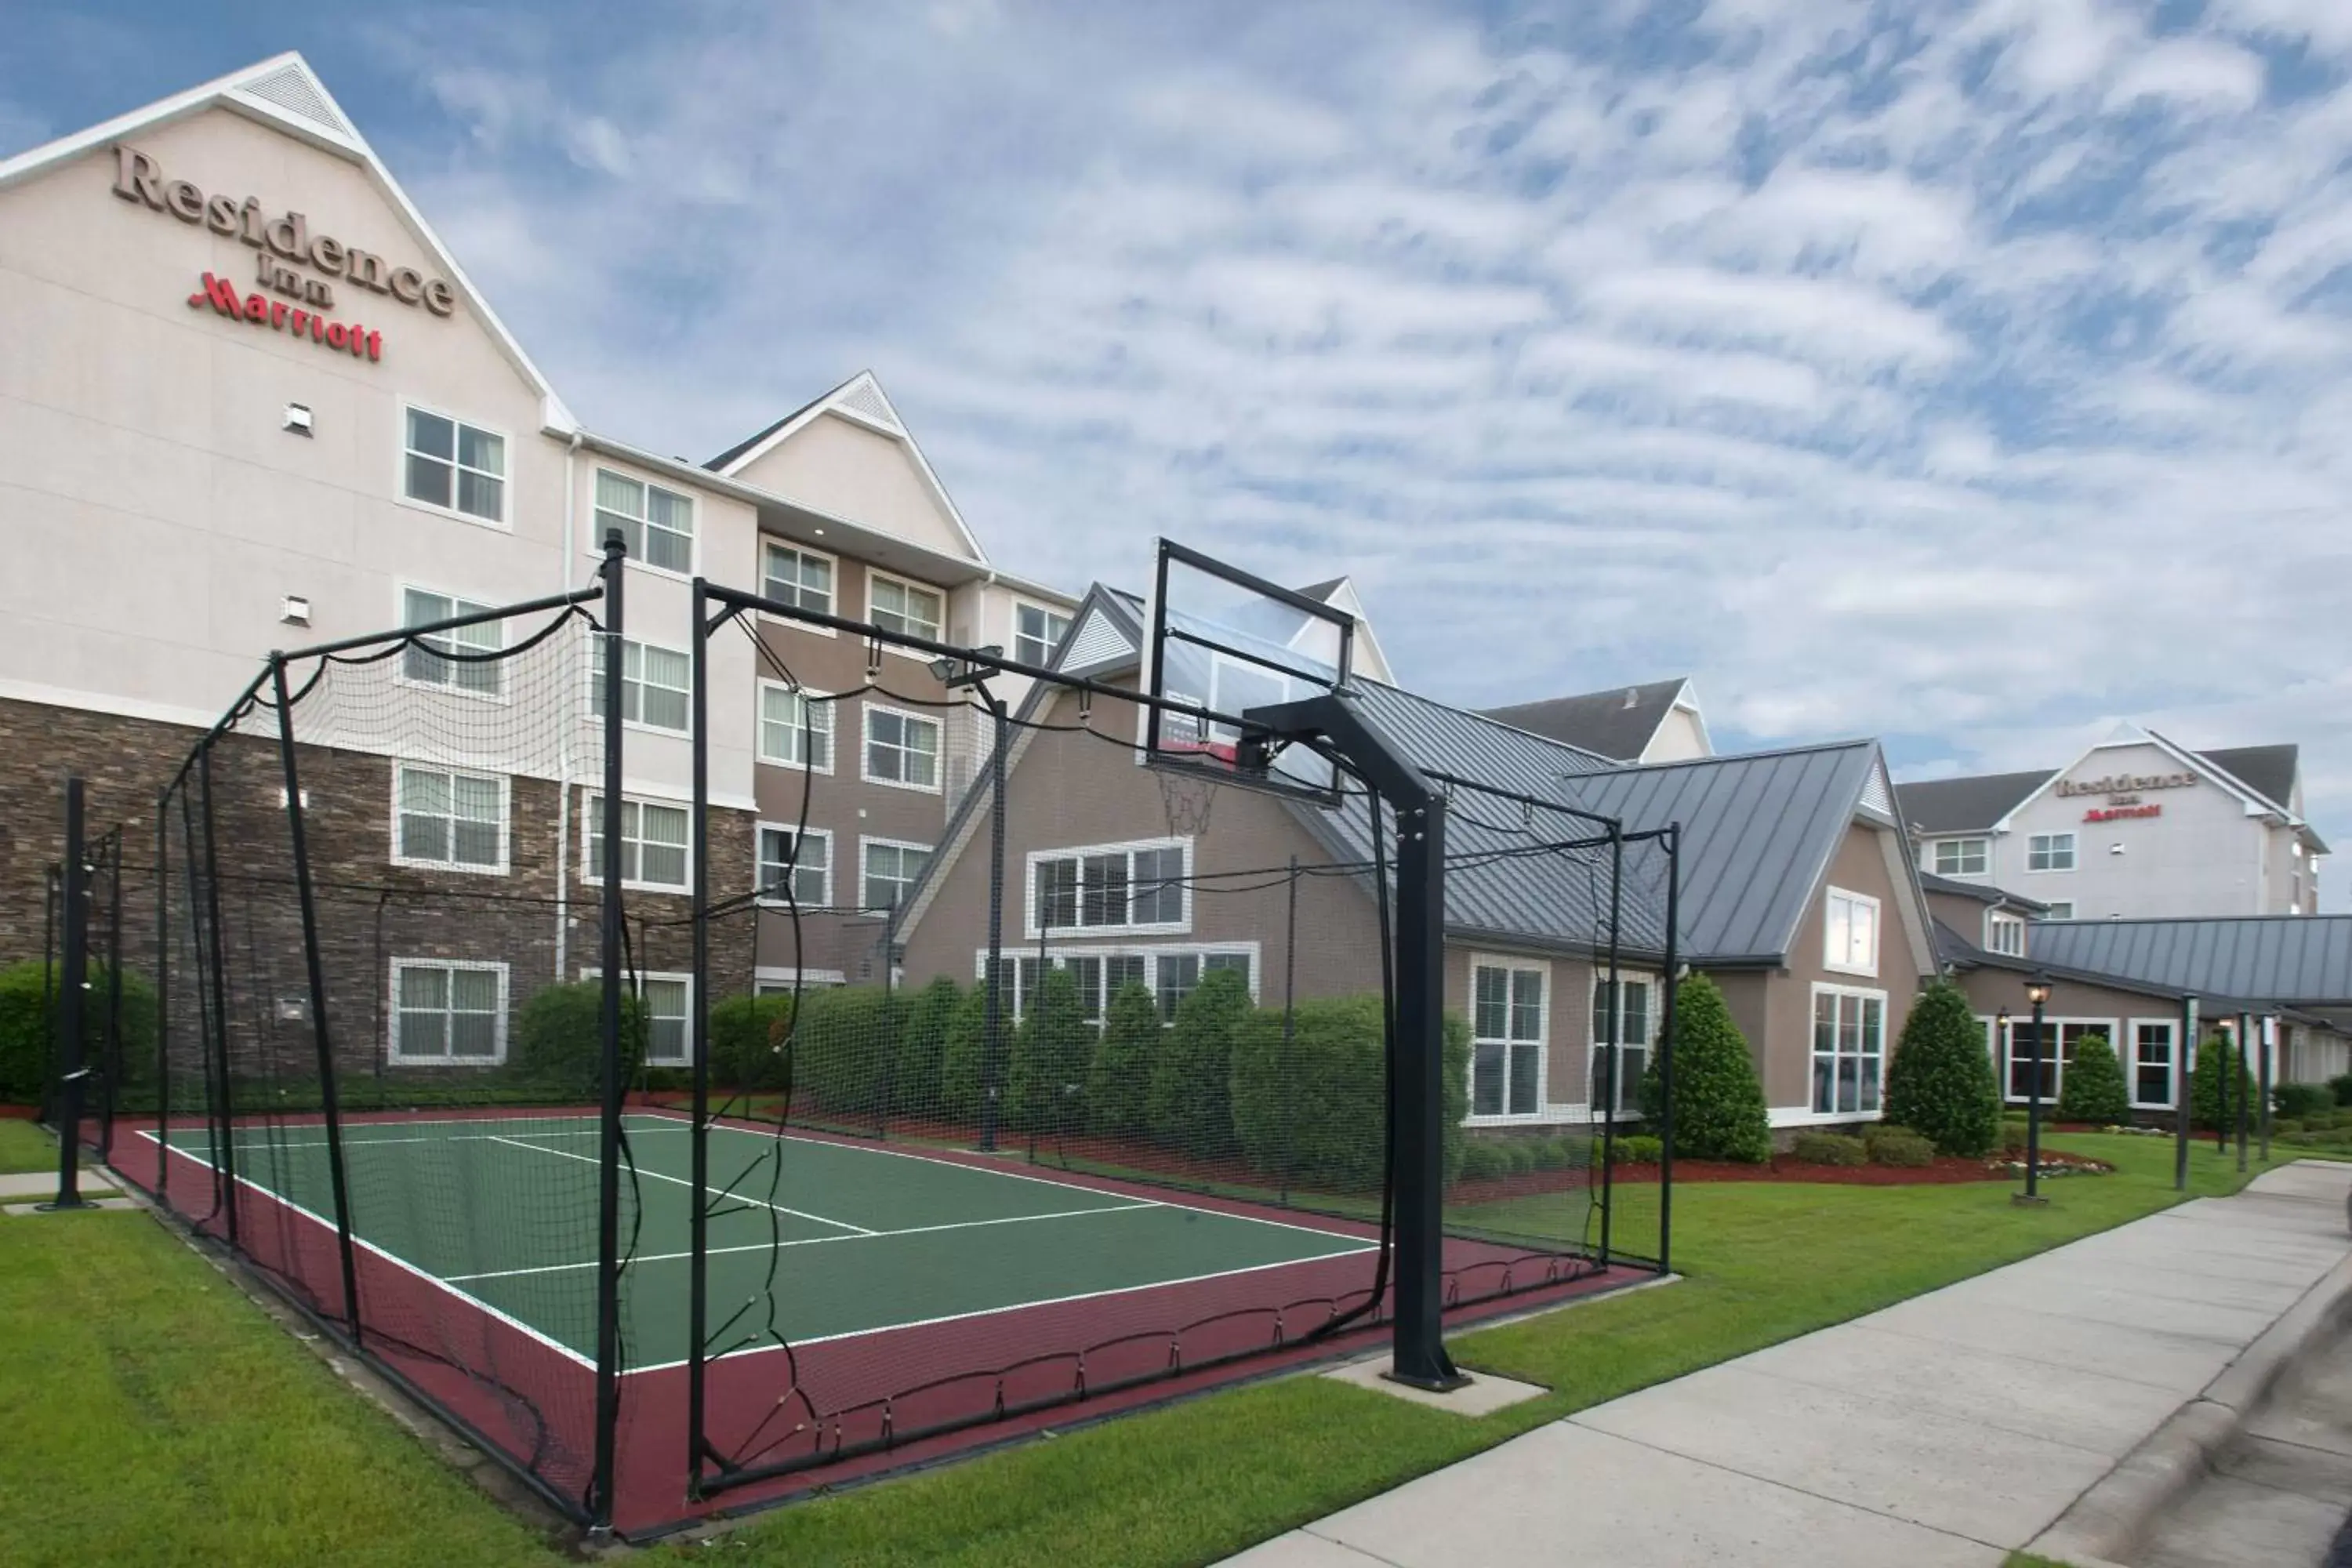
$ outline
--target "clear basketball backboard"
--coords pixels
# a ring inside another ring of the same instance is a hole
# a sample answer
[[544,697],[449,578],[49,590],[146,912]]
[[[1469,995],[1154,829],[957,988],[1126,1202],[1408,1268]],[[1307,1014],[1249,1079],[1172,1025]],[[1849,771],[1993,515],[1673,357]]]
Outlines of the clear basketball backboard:
[[1151,696],[1208,710],[1198,716],[1154,708],[1146,713],[1146,755],[1152,765],[1193,771],[1251,787],[1336,800],[1339,790],[1336,765],[1302,745],[1276,746],[1263,768],[1255,767],[1242,719],[1248,710],[1332,692],[1348,680],[1354,623],[1344,611],[1164,539],[1159,542],[1147,651],[1149,691]]

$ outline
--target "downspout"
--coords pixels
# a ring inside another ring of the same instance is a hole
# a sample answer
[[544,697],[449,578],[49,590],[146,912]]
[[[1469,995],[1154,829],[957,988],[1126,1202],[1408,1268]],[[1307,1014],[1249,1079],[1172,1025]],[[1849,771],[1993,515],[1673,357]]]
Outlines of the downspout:
[[[567,721],[559,748],[559,803],[557,843],[555,847],[556,905],[553,983],[560,985],[564,981],[568,961],[569,888],[568,858],[570,828],[571,752],[574,732]],[[567,446],[564,465],[564,493],[562,556],[559,565],[558,591],[568,591],[576,554],[576,498],[575,458],[583,442],[583,434],[575,428]],[[576,709],[576,704],[567,700],[566,707]]]

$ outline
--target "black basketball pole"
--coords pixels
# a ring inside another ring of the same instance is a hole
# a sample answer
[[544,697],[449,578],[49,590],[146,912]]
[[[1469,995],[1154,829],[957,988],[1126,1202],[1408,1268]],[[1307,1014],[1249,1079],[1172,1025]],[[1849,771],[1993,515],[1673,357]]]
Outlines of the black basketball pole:
[[58,1090],[53,1100],[58,1142],[58,1190],[47,1209],[69,1210],[91,1206],[78,1192],[79,1138],[85,1087],[84,1037],[87,983],[87,922],[89,879],[85,836],[85,784],[76,774],[67,778],[62,910],[60,913],[62,963],[54,1017]]
[[169,1068],[170,1012],[170,962],[171,934],[168,864],[168,819],[169,794],[157,800],[154,875],[156,921],[156,1079],[157,1158],[155,1195],[161,1207],[169,1210],[169,1114],[171,1084]]
[[624,1079],[621,1050],[623,978],[622,826],[625,540],[618,529],[608,531],[604,542],[604,665],[602,673],[604,765],[603,769],[600,950],[602,1100],[600,1125],[594,1458],[589,1501],[591,1536],[608,1539],[614,1516],[618,1405],[620,1203],[619,1167]]
[[1670,1273],[1675,1110],[1675,1081],[1679,956],[1678,931],[1679,901],[1679,824],[1671,824],[1664,829],[1663,841],[1667,860],[1664,968],[1664,992],[1658,1059],[1660,1095],[1660,1228],[1658,1267],[1661,1274]]
[[221,904],[215,799],[212,780],[212,747],[209,740],[199,744],[198,774],[204,795],[205,874],[208,966],[212,1000],[208,1020],[212,1036],[210,1045],[218,1081],[219,1131],[212,1152],[217,1199],[225,1207],[226,1230],[231,1247],[239,1241],[239,1212],[235,1138],[235,1092],[229,1052],[227,1017],[228,997],[224,948],[226,929]]
[[691,1053],[692,1124],[690,1131],[688,1389],[688,1496],[692,1501],[702,1499],[707,1366],[708,1264],[709,992],[708,814],[709,776],[708,609],[705,578],[696,577],[692,586],[691,703],[691,963],[693,989]]
[[1623,839],[1622,829],[1612,824],[1610,833],[1612,883],[1606,963],[1609,1001],[1605,1015],[1608,1041],[1599,1055],[1606,1068],[1600,1076],[1602,1102],[1601,1152],[1601,1219],[1598,1260],[1602,1268],[1608,1268],[1612,1256],[1613,1201],[1613,1125],[1622,1067],[1622,993],[1621,948]]

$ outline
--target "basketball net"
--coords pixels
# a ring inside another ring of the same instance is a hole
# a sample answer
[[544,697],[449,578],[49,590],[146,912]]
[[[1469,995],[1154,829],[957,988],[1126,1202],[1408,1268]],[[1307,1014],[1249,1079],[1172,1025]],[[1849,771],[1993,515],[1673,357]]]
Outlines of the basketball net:
[[1155,771],[1163,802],[1169,831],[1171,837],[1193,837],[1205,832],[1210,823],[1215,794],[1214,782],[1202,775],[1162,767]]

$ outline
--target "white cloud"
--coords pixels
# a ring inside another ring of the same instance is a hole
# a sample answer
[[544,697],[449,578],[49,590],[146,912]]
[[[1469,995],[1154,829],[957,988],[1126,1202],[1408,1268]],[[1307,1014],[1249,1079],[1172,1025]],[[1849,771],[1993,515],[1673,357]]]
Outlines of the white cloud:
[[2178,109],[2204,109],[2221,112],[2247,110],[2260,101],[2263,94],[2263,66],[2254,56],[2234,46],[2205,39],[2178,39],[2157,44],[2128,63],[2118,74],[2106,100],[2110,108],[2126,107],[2144,99],[2169,100]]

